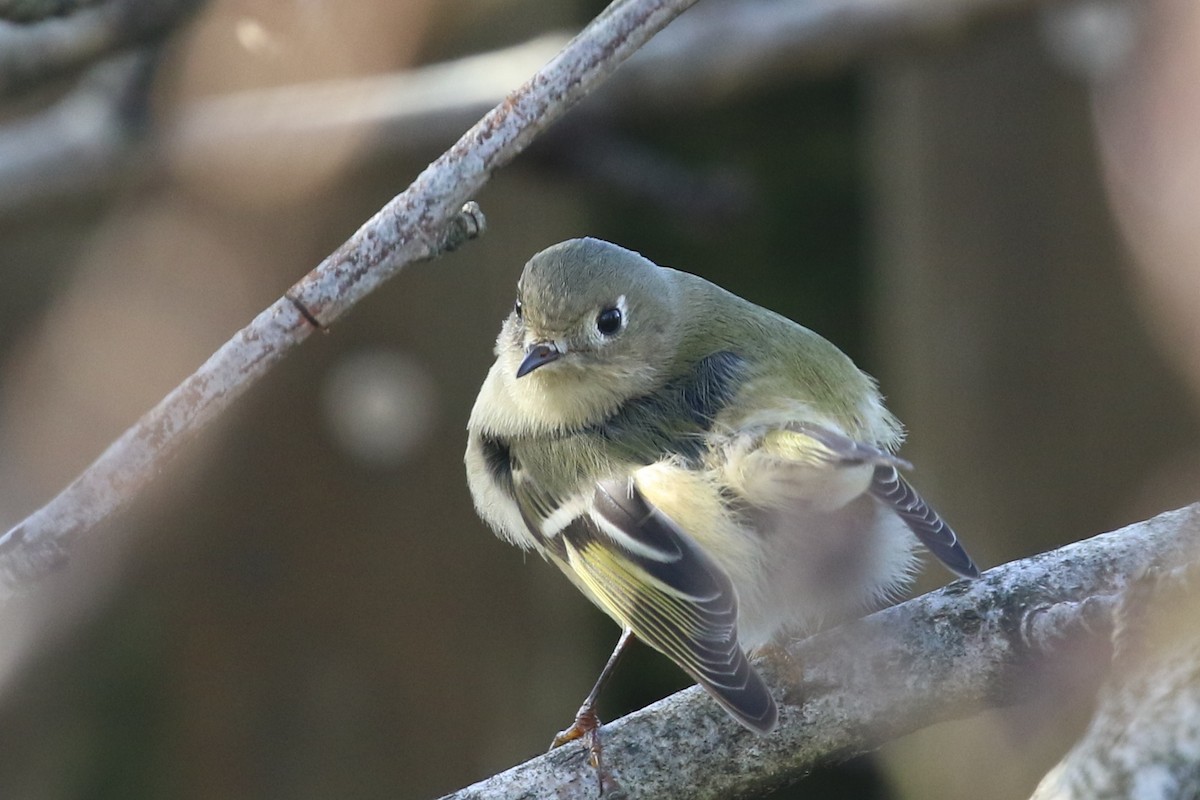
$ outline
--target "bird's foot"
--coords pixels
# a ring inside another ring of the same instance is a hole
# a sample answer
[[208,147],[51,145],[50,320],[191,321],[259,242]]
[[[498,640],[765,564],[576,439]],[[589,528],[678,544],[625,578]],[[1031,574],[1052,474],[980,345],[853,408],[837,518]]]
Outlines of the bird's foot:
[[618,782],[603,768],[603,753],[601,731],[601,723],[593,708],[586,706],[579,710],[572,725],[555,736],[551,745],[552,750],[574,741],[582,740],[587,749],[589,765],[596,771],[601,796],[614,800],[625,796]]
[[599,768],[602,750],[600,732],[601,723],[593,708],[584,705],[578,712],[572,725],[566,729],[556,734],[551,744],[551,751],[570,742],[585,739],[589,754],[589,763],[595,768]]

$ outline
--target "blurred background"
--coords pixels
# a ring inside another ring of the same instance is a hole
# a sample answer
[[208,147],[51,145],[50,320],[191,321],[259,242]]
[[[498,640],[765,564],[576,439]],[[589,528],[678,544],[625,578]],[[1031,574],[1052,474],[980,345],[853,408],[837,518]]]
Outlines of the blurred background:
[[[705,0],[487,186],[478,198],[490,223],[487,236],[436,262],[410,267],[325,335],[312,337],[174,461],[142,498],[75,549],[71,565],[10,608],[0,634],[0,798],[433,798],[537,754],[571,718],[619,633],[550,567],[496,540],[474,515],[461,468],[465,423],[524,260],[559,239],[594,234],[707,278],[818,330],[875,375],[907,428],[915,480],[986,567],[1058,546],[1194,501],[1200,465],[1200,8],[1187,0],[896,4],[886,13],[836,14],[840,2]],[[51,498],[131,423],[327,254],[604,6],[594,0],[411,0],[347,5],[330,0],[159,2],[165,16],[107,54],[0,60],[0,524],[5,530]],[[884,798],[1024,798],[1086,724],[1097,669],[1072,660],[1037,677],[1025,704],[926,729],[777,796]],[[687,684],[665,660],[641,649],[624,662],[600,714],[613,718]],[[139,0],[57,2],[55,19],[0,2],[0,42],[65,28]],[[917,590],[945,584],[948,575],[930,565]]]

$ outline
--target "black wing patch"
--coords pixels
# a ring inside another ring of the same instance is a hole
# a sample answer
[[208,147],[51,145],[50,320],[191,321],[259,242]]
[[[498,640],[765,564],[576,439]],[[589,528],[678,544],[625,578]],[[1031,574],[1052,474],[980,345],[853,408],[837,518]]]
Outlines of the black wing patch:
[[514,496],[513,469],[511,448],[507,442],[497,437],[487,434],[481,434],[479,438],[480,446],[485,463],[492,478],[505,494],[510,498]]
[[730,403],[740,386],[739,378],[744,368],[744,360],[730,351],[720,351],[701,358],[690,372],[655,391],[629,400],[611,417],[584,430],[589,433],[600,435],[610,446],[619,450],[630,442],[636,442],[636,451],[624,454],[627,459],[636,462],[645,462],[647,452],[662,456],[671,452],[690,460],[697,460],[708,446],[704,434],[710,430],[716,416]]
[[577,518],[561,532],[564,561],[609,611],[644,641],[670,658],[696,680],[743,725],[762,734],[771,731],[777,723],[778,709],[765,684],[750,664],[737,640],[737,595],[727,575],[696,544],[667,517],[647,502],[630,481],[616,480],[598,483],[589,512]]
[[979,578],[980,571],[959,541],[957,535],[923,499],[892,465],[878,465],[875,469],[869,492],[893,509],[913,532],[926,548],[954,573],[964,578]]

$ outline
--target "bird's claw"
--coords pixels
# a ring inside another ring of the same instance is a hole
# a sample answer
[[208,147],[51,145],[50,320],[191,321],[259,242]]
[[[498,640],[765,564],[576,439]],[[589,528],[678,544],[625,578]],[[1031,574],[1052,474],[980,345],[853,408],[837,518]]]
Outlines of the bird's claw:
[[586,738],[592,766],[598,768],[600,752],[600,740],[599,731],[601,723],[593,709],[585,707],[580,709],[570,727],[556,734],[551,744],[552,750],[571,742]]
[[606,774],[603,768],[601,734],[601,722],[592,708],[584,707],[577,714],[571,726],[555,735],[550,750],[555,749],[573,741],[583,740],[586,746],[589,766],[596,771],[601,795],[613,799],[625,796],[616,780]]

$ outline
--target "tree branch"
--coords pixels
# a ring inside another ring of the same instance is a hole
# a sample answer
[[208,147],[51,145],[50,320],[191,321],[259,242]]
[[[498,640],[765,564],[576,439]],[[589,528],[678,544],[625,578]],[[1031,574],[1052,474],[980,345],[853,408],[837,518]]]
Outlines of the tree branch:
[[[873,750],[885,742],[937,722],[968,716],[986,708],[1009,704],[1021,698],[1020,674],[1038,659],[1058,650],[1066,637],[1098,634],[1106,641],[1119,594],[1149,567],[1166,568],[1195,560],[1200,542],[1200,503],[1053,551],[991,569],[977,582],[958,581],[942,589],[793,644],[783,656],[762,663],[772,686],[781,687],[781,726],[771,735],[760,738],[738,726],[696,686],[604,727],[605,763],[629,797],[724,799],[758,796],[770,788],[796,781],[815,767]],[[515,797],[595,800],[596,781],[583,748],[569,745],[447,796],[444,800],[483,800]]]
[[[507,163],[654,34],[696,0],[619,0],[603,12],[555,57],[461,137],[454,146],[426,168],[408,188],[382,208],[345,243],[211,356],[208,361],[130,428],[56,498],[0,537],[0,574],[8,588],[19,587],[45,574],[64,559],[74,541],[130,500],[189,438],[207,425],[317,327],[327,328],[360,300],[409,263],[436,257],[447,242],[446,225],[486,182],[493,171]],[[478,228],[477,209],[463,212],[449,238],[455,240]]]

